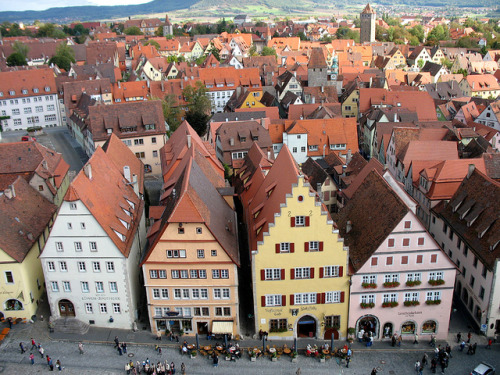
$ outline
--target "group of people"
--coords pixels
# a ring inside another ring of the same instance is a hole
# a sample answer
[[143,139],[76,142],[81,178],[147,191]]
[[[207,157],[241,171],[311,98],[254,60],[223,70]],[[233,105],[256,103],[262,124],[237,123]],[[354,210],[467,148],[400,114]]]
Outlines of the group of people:
[[373,336],[373,332],[370,330],[365,331],[364,328],[361,328],[357,335],[359,343],[365,342],[366,344],[366,346],[372,346],[373,344],[374,337]]
[[400,348],[402,341],[402,335],[398,335],[396,332],[393,336],[392,334],[391,343],[392,347],[395,347],[397,343],[398,348],[399,346]]
[[115,336],[114,340],[115,344],[115,349],[117,349],[118,353],[120,356],[127,353],[127,345],[125,342],[121,343],[119,341],[118,336]]
[[[33,354],[33,350],[37,350],[41,357],[41,360],[45,358],[50,371],[54,371],[54,363],[52,359],[49,355],[45,355],[45,351],[40,342],[37,344],[34,338],[31,338],[31,347],[30,351],[29,358],[31,365],[35,365],[35,355]],[[55,363],[55,366],[60,372],[63,368],[61,362],[58,358]],[[27,349],[23,342],[20,342],[19,346],[22,354],[26,353]]]
[[415,363],[415,368],[417,375],[422,375],[424,368],[429,364],[432,373],[436,373],[438,366],[441,368],[441,374],[445,374],[445,370],[448,366],[449,360],[452,356],[451,353],[451,347],[448,343],[444,348],[440,345],[435,348],[434,352],[434,356],[429,363],[428,355],[425,353],[422,358],[422,360]]
[[[176,369],[173,360],[170,364],[167,359],[163,362],[159,361],[155,364],[156,363],[151,363],[148,357],[146,360],[141,362],[137,361],[135,364],[131,361],[125,364],[125,370],[127,374],[131,374],[135,375],[143,373],[145,374],[164,375],[176,375]],[[181,374],[184,375],[186,370],[186,366],[183,362],[181,365]]]

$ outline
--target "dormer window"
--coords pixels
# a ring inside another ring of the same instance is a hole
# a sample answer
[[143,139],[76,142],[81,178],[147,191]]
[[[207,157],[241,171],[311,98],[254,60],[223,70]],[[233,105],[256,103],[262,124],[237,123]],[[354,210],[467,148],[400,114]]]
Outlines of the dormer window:
[[146,124],[145,126],[145,130],[155,130],[155,124]]
[[107,134],[112,134],[112,129],[110,128],[107,129]]
[[24,95],[28,94],[28,91],[25,89],[23,89],[22,92],[22,94],[26,94]]
[[9,95],[15,95],[15,91],[14,90],[10,90],[9,93]]
[[33,91],[34,93],[38,93],[39,91],[39,89],[38,88],[34,88]]

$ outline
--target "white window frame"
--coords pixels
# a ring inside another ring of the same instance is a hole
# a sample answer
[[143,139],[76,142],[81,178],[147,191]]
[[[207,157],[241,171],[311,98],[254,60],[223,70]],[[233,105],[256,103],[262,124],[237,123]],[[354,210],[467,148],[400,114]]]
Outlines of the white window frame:
[[95,283],[96,293],[104,293],[104,283],[101,281],[96,281]]
[[375,284],[377,280],[377,276],[375,275],[363,275],[362,278],[362,283],[373,284]]
[[326,278],[335,277],[339,277],[339,274],[340,266],[336,265],[332,265],[328,266],[324,266],[323,273],[323,277]]
[[101,272],[100,262],[96,261],[94,261],[93,260],[92,265],[93,272]]
[[113,281],[110,281],[109,284],[110,293],[118,293],[117,282]]
[[48,261],[47,264],[47,270],[50,272],[55,272],[56,270],[55,263],[52,261]]
[[296,267],[298,268],[294,268],[294,273],[295,279],[310,279],[311,277],[311,272],[310,274],[311,268],[309,267]]
[[281,280],[281,269],[279,268],[269,268],[265,269],[265,280]]
[[58,283],[57,281],[51,281],[51,288],[52,292],[59,292],[59,288]]
[[308,247],[308,251],[311,252],[315,252],[319,251],[320,247],[320,241],[309,241]]
[[81,287],[82,293],[88,293],[90,292],[89,287],[89,285],[87,281],[82,281],[81,283]]
[[428,276],[428,280],[443,280],[444,278],[444,272],[442,271],[431,271]]
[[272,294],[274,295],[265,295],[266,307],[269,306],[282,306],[282,295],[276,294]]
[[114,262],[110,261],[106,261],[106,268],[107,272],[115,272]]
[[340,303],[341,301],[341,291],[329,291],[325,293],[325,303]]
[[317,294],[315,293],[297,293],[295,294],[294,295],[294,304],[297,305],[301,305],[316,304],[317,302]]
[[363,303],[375,303],[376,299],[376,298],[375,294],[364,294],[360,296],[360,302]]
[[290,253],[290,242],[281,242],[280,245],[280,253]]
[[305,216],[301,215],[297,216],[295,216],[295,227],[301,227],[305,226]]

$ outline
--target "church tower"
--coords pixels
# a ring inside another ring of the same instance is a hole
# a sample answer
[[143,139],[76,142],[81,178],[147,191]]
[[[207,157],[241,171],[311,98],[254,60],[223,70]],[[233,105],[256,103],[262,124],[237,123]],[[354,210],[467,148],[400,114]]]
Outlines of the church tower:
[[368,3],[360,15],[360,43],[367,42],[375,42],[375,28],[376,14],[372,7]]
[[168,14],[166,14],[165,22],[163,26],[163,36],[172,35],[173,35],[173,26],[171,22],[169,21]]

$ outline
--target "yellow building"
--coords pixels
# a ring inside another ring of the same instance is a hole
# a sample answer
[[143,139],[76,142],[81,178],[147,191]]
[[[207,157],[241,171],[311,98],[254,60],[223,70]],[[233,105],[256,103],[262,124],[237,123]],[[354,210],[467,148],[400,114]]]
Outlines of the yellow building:
[[3,188],[3,193],[0,197],[0,255],[0,272],[3,276],[0,286],[0,317],[7,317],[29,319],[35,314],[41,297],[44,291],[44,278],[39,256],[49,234],[49,227],[52,223],[57,207],[32,188],[22,177],[18,177],[12,184]]
[[327,210],[298,167],[285,144],[267,174],[252,167],[263,163],[251,159],[250,153],[237,176],[246,188],[241,194],[249,237],[249,244],[251,253],[252,275],[256,331],[268,332],[270,339],[292,339],[296,337],[314,337],[322,339],[345,337],[347,329],[349,278],[346,271],[348,254]]

